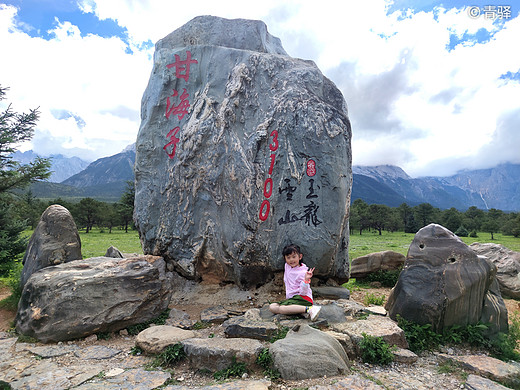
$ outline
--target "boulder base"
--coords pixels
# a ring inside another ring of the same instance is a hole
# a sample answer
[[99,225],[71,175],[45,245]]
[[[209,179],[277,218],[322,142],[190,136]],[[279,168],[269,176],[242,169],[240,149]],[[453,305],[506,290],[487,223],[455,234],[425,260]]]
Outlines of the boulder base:
[[94,333],[115,331],[156,318],[168,306],[171,294],[171,273],[166,271],[166,264],[162,258],[151,256],[139,256],[132,258],[120,259],[101,257],[75,261],[43,269],[33,274],[24,287],[18,308],[16,320],[16,328],[19,333],[34,337],[43,342],[60,341],[84,337]]

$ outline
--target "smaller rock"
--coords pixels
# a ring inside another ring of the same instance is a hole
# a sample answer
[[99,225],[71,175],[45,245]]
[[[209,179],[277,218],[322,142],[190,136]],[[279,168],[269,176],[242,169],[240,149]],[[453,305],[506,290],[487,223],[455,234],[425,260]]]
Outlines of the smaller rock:
[[224,328],[224,332],[226,336],[231,338],[242,337],[263,340],[268,340],[272,338],[278,329],[277,325],[273,322],[269,321],[265,321],[261,318],[259,309],[251,309],[246,312],[244,316],[235,317],[227,320],[222,325]]
[[354,374],[333,383],[329,385],[318,385],[310,387],[309,390],[381,390],[386,389],[370,380],[362,377],[358,374]]
[[123,337],[128,336],[129,334],[127,329],[122,329],[119,331],[119,335]]
[[119,368],[114,368],[105,373],[105,377],[110,378],[110,377],[114,377],[123,373],[126,370]]
[[95,345],[97,346],[90,346],[86,348],[81,349],[74,352],[76,356],[82,359],[109,359],[115,356],[122,351],[107,347],[101,346]]
[[27,348],[27,350],[34,354],[43,358],[50,358],[55,357],[62,356],[75,351],[79,348],[75,345],[65,346],[61,346],[55,345],[57,346],[40,346]]
[[211,307],[203,310],[200,315],[201,322],[207,322],[217,324],[221,324],[229,318],[228,310],[221,306],[214,306],[216,307]]
[[107,250],[105,254],[105,257],[116,258],[124,258],[123,254],[115,247],[114,246],[110,246]]
[[98,338],[96,334],[93,334],[89,336],[84,339],[84,342],[88,344],[95,342],[99,339]]
[[394,357],[394,361],[396,362],[408,364],[412,364],[416,362],[418,360],[418,356],[413,352],[407,349],[399,348],[396,349],[391,351]]
[[319,319],[325,319],[328,324],[339,323],[346,322],[346,318],[343,307],[339,306],[334,302],[330,304],[324,305],[321,306],[321,310],[319,314]]
[[351,278],[361,278],[365,277],[369,274],[379,271],[383,271],[396,270],[403,266],[406,258],[403,254],[392,251],[384,251],[373,253],[353,259],[351,264],[350,275]]
[[171,326],[165,325],[157,325],[159,326],[150,327],[139,333],[136,338],[136,345],[146,353],[151,354],[156,354],[160,353],[170,345],[174,345],[186,339],[192,338],[196,336],[194,332],[190,330],[185,330]]
[[373,314],[382,316],[386,316],[387,314],[387,312],[385,308],[381,306],[369,306],[365,308],[364,311],[370,313],[368,314]]
[[497,383],[489,379],[485,378],[473,374],[469,374],[467,379],[464,388],[470,390],[508,390],[510,389]]
[[347,355],[350,360],[356,360],[359,356],[356,347],[354,343],[348,335],[344,333],[341,333],[329,330],[326,330],[323,332],[333,337],[340,342]]
[[183,311],[178,309],[172,308],[170,311],[168,319],[165,321],[165,325],[177,327],[186,330],[191,329],[195,321],[192,321],[187,313]]
[[341,299],[350,299],[350,291],[343,287],[323,286],[318,287],[313,287],[312,289],[314,296],[326,299],[332,299],[336,300]]

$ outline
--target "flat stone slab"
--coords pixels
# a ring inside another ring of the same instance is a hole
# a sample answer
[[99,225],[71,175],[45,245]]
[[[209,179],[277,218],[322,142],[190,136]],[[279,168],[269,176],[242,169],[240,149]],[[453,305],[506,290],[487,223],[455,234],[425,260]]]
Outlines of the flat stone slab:
[[166,325],[177,327],[183,329],[190,329],[193,325],[194,321],[192,321],[187,313],[183,311],[178,309],[172,308],[169,313],[169,317],[164,324]]
[[320,287],[312,287],[312,289],[314,296],[326,299],[335,299],[333,300],[342,299],[350,299],[350,291],[343,287],[322,286]]
[[97,378],[91,382],[82,384],[82,385],[73,389],[77,390],[150,390],[155,389],[164,384],[171,377],[170,373],[162,371],[148,371],[143,368],[135,368],[137,369],[132,369],[113,377],[105,378]]
[[196,336],[194,332],[190,330],[186,330],[171,326],[165,325],[161,325],[148,328],[139,333],[136,338],[136,345],[146,353],[151,354],[156,354],[160,353],[170,345],[174,345],[186,339],[195,337]]
[[199,369],[206,369],[213,372],[226,368],[232,363],[235,357],[237,362],[243,362],[247,365],[251,365],[255,363],[257,357],[264,347],[260,341],[246,338],[209,338],[205,339],[199,338],[193,338],[182,341],[184,350],[191,365]]
[[381,390],[386,389],[370,380],[364,378],[357,374],[345,378],[338,381],[333,384],[325,385],[318,385],[310,387],[309,390]]
[[458,356],[439,353],[437,356],[443,361],[454,361],[460,364],[462,367],[479,375],[505,384],[520,387],[520,364],[516,363],[507,363],[492,357],[481,355],[470,355]]
[[232,338],[249,338],[261,340],[270,340],[278,330],[278,326],[273,322],[263,321],[258,314],[258,318],[251,318],[246,316],[242,316],[229,319],[222,324],[226,336]]
[[79,347],[75,345],[56,345],[54,346],[41,346],[31,347],[27,348],[28,351],[42,358],[50,358],[55,357],[62,356],[75,351],[78,350]]
[[418,356],[413,352],[407,349],[399,348],[396,349],[398,350],[393,350],[392,353],[394,357],[394,361],[396,362],[408,364],[412,364],[416,362],[418,360]]
[[[216,385],[211,385],[199,387],[196,389],[203,390],[245,390],[243,389],[252,390],[267,390],[271,387],[271,382],[266,380],[245,381],[240,380]],[[182,386],[178,385],[172,386],[166,386],[163,390],[190,390],[194,388],[192,387]]]
[[404,335],[404,331],[398,327],[397,323],[392,320],[388,317],[384,317],[377,315],[370,315],[367,319],[337,324],[332,324],[331,328],[335,331],[348,334],[354,342],[359,345],[359,344],[363,338],[362,332],[375,337],[382,337],[387,343],[401,348],[408,349],[408,344]]
[[214,306],[216,307],[211,307],[203,310],[200,315],[201,322],[207,322],[217,324],[221,324],[225,321],[230,318],[227,310],[222,306]]
[[473,374],[469,374],[467,379],[464,388],[470,390],[508,390],[510,389],[489,379],[485,378]]
[[83,348],[74,352],[77,357],[84,359],[109,359],[115,356],[122,351],[111,348],[103,346],[88,346],[90,347]]

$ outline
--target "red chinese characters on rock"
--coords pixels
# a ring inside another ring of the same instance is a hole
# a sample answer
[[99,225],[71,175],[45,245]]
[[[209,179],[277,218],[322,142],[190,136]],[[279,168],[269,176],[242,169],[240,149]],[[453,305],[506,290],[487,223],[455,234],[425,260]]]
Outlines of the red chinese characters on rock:
[[312,177],[316,175],[316,163],[313,159],[309,159],[307,162],[307,171],[306,169],[307,176]]
[[263,194],[265,198],[262,203],[260,207],[259,214],[259,220],[263,221],[267,220],[270,210],[270,205],[269,198],[271,197],[273,189],[273,181],[271,177],[275,163],[276,155],[275,153],[279,146],[278,139],[278,130],[273,130],[270,135],[273,139],[271,144],[269,146],[270,151],[274,153],[270,153],[270,162],[269,166],[268,175],[264,183]]
[[[179,92],[174,89],[172,95],[167,98],[165,116],[169,120],[172,115],[177,117],[179,121],[183,119],[186,114],[188,114],[190,106],[189,95],[186,88],[183,88],[183,92],[179,96]],[[191,64],[197,64],[198,60],[192,59],[190,51],[186,51],[186,60],[182,60],[178,54],[175,54],[175,62],[174,62],[165,66],[169,69],[175,68],[175,75],[177,79],[182,79],[186,82],[188,82],[190,74],[190,68]],[[163,148],[170,159],[174,158],[176,151],[176,147],[180,140],[178,136],[181,130],[179,126],[176,126],[169,131],[166,137],[168,142]],[[178,97],[180,101],[176,106],[173,100]]]

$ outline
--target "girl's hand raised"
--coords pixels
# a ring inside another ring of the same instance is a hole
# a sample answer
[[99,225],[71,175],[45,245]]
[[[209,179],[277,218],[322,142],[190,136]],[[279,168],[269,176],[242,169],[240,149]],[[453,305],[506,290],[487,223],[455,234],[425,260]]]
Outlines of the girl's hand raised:
[[305,276],[304,280],[307,282],[310,281],[313,275],[313,273],[315,269],[315,267],[312,268],[307,270]]

